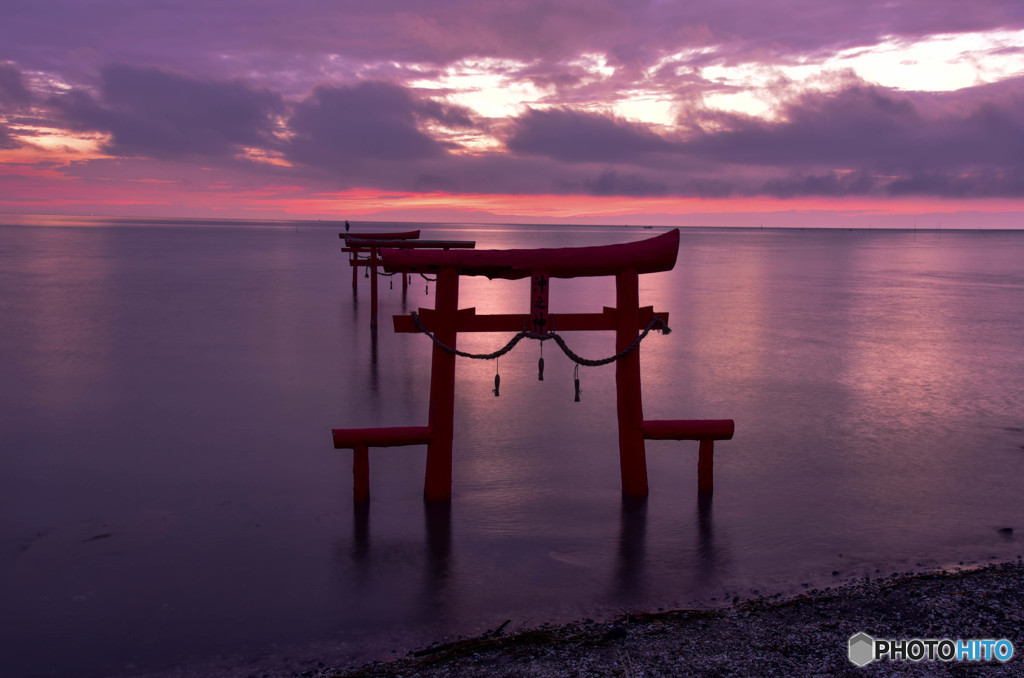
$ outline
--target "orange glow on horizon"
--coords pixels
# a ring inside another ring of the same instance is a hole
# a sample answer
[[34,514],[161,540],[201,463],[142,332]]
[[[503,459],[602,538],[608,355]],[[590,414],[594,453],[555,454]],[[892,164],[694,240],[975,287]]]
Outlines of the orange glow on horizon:
[[895,199],[873,198],[808,198],[782,199],[766,197],[749,197],[718,199],[671,197],[641,197],[539,194],[535,195],[464,194],[392,192],[368,189],[351,189],[340,193],[314,195],[310,198],[279,203],[279,207],[300,214],[319,214],[330,213],[360,215],[382,211],[436,209],[471,212],[483,211],[498,215],[566,219],[575,217],[620,216],[649,214],[684,215],[698,213],[732,213],[765,214],[787,212],[827,212],[886,216],[923,214],[954,211],[1003,212],[1021,210],[1021,201],[1009,199],[970,200],[951,200],[920,198]]
[[[64,168],[46,162],[0,164],[0,176],[6,187],[0,194],[0,212],[86,214],[175,217],[331,219],[360,218],[368,220],[499,222],[534,221],[550,223],[570,222],[676,225],[692,224],[826,226],[842,225],[855,218],[861,226],[885,227],[887,221],[909,227],[916,215],[928,215],[920,225],[934,228],[943,217],[955,220],[959,214],[999,214],[1002,227],[1020,228],[1024,224],[1022,201],[1010,199],[867,198],[795,198],[745,197],[726,199],[568,195],[541,194],[537,195],[425,193],[356,188],[335,192],[317,192],[292,181],[240,186],[229,176],[210,170],[207,183],[176,178],[77,177],[63,172]],[[961,225],[976,226],[961,215]]]

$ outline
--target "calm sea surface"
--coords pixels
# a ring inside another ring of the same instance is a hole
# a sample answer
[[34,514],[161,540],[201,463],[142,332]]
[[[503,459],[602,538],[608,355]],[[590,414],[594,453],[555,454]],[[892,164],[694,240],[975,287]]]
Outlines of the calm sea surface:
[[[369,281],[363,277],[356,297],[335,224],[253,224],[0,217],[0,651],[4,675],[99,676],[217,666],[352,660],[493,628],[510,618],[510,628],[661,607],[722,604],[736,596],[790,592],[866,576],[1019,557],[1024,529],[1024,232],[745,230],[683,229],[678,263],[672,272],[641,276],[641,303],[671,313],[671,335],[650,335],[641,348],[645,418],[733,418],[737,435],[716,447],[714,504],[697,504],[695,442],[649,441],[647,449],[651,495],[645,507],[624,506],[620,498],[613,367],[581,368],[582,402],[573,402],[572,363],[549,344],[544,382],[537,381],[538,343],[526,342],[500,361],[501,396],[492,396],[495,362],[458,361],[453,501],[447,510],[423,504],[424,447],[371,450],[372,503],[367,516],[353,512],[351,452],[332,448],[330,428],[426,425],[430,340],[391,331],[390,316],[433,305],[433,286],[416,276],[405,298],[382,277],[379,336],[369,329]],[[660,233],[636,228],[424,225],[423,238],[474,239],[479,248],[561,247],[626,242]],[[529,282],[463,278],[459,305],[485,312],[526,312]],[[612,279],[554,280],[550,301],[554,312],[593,312],[615,303]],[[575,352],[596,359],[614,353],[612,333],[565,333]],[[488,352],[506,343],[507,334],[460,336],[463,350]]]

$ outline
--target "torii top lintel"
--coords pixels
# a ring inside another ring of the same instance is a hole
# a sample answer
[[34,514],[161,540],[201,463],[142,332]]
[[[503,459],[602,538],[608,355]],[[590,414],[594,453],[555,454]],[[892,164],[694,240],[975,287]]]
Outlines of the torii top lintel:
[[481,275],[489,278],[518,279],[529,277],[533,271],[546,271],[551,277],[566,278],[614,275],[626,269],[632,269],[642,274],[672,270],[677,259],[680,235],[677,228],[661,235],[641,241],[612,245],[586,247],[503,250],[470,250],[450,251],[404,250],[384,248],[379,251],[386,272],[435,272],[447,268],[453,268],[461,275]]
[[456,249],[475,248],[475,241],[431,240],[412,239],[400,240],[374,239],[364,238],[346,238],[346,246],[342,251],[358,249],[362,250],[376,248],[419,249]]
[[413,231],[395,232],[372,232],[350,233],[339,233],[339,238],[347,240],[352,239],[402,240],[417,239],[420,237],[420,230],[411,230]]

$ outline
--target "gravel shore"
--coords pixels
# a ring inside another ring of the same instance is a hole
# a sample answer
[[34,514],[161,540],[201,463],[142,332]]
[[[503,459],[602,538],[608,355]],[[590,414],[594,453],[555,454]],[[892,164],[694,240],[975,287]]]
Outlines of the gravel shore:
[[[609,622],[585,621],[557,626],[547,625],[512,633],[500,628],[480,636],[422,648],[394,661],[370,663],[360,667],[319,668],[290,674],[304,678],[394,676],[446,677],[481,676],[540,677],[589,676],[1024,676],[1024,565],[1020,561],[967,570],[891,576],[812,591],[792,598],[773,597],[739,601],[726,608],[681,610],[625,616]],[[848,660],[849,638],[859,632],[886,639],[940,638],[963,639],[1008,639],[1014,643],[1014,656],[1008,662],[875,661],[860,669]]]

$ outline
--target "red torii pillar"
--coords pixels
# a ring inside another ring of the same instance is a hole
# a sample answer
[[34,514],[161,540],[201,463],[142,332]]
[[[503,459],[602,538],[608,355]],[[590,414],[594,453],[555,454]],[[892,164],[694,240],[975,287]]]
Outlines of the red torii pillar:
[[[629,496],[642,497],[648,495],[647,471],[644,440],[639,346],[616,362],[616,394],[620,459],[620,469],[623,493]],[[616,273],[616,352],[622,351],[636,339],[638,332],[639,313],[638,272],[632,268]]]
[[[456,356],[434,344],[431,361],[431,380],[428,411],[429,426],[433,438],[428,442],[424,489],[424,499],[436,501],[450,499],[452,483],[452,460],[454,425],[454,397]],[[437,320],[434,334],[437,339],[453,349],[457,348],[457,326],[459,275],[454,268],[448,267],[438,271],[435,289],[435,311]]]

